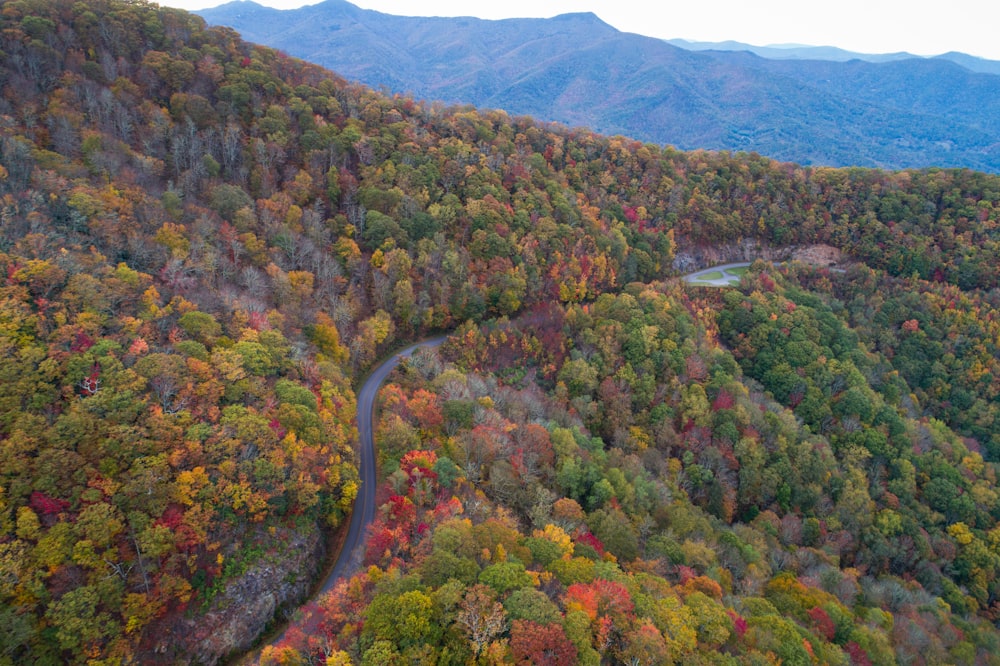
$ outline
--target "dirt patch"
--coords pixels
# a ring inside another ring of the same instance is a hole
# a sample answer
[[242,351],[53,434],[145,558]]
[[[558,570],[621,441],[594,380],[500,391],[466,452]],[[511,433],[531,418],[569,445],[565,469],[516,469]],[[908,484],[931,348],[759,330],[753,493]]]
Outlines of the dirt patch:
[[823,244],[819,244],[796,249],[792,252],[791,259],[810,264],[814,266],[826,267],[837,266],[843,262],[843,256],[840,250],[834,247]]

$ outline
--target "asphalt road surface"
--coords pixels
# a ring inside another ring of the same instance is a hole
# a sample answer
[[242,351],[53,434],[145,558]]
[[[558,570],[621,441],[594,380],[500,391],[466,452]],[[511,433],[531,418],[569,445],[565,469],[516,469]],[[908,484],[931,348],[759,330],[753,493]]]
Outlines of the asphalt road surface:
[[351,516],[347,536],[337,560],[321,587],[320,594],[327,593],[340,578],[352,575],[359,569],[364,557],[367,528],[374,519],[377,482],[373,428],[374,406],[377,393],[385,379],[404,357],[409,357],[419,348],[438,347],[446,338],[441,336],[414,344],[395,354],[373,370],[357,394],[357,422],[360,452],[359,473],[361,484]]
[[[731,286],[739,282],[740,276],[730,272],[730,269],[746,267],[751,266],[750,262],[740,262],[710,267],[684,276],[685,281],[692,284],[706,286]],[[705,279],[704,276],[714,272],[721,273],[723,277],[715,279]]]
[[[377,480],[373,431],[374,405],[376,396],[383,382],[403,358],[408,358],[419,348],[432,348],[441,345],[447,336],[440,336],[416,343],[391,356],[371,372],[357,394],[357,427],[359,435],[360,459],[359,469],[360,487],[350,519],[347,536],[335,563],[313,599],[325,594],[343,577],[350,576],[358,570],[363,562],[367,529],[374,517]],[[239,665],[259,663],[259,647],[238,660]],[[269,645],[277,645],[284,637],[288,627],[287,624],[279,634],[269,641]]]

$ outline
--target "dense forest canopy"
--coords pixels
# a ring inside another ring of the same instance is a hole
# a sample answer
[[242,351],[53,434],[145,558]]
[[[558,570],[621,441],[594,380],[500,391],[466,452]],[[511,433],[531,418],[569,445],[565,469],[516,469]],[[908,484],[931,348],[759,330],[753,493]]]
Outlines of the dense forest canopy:
[[[18,0],[0,11],[0,663],[209,663],[250,646],[280,605],[291,609],[308,591],[329,534],[343,522],[357,492],[353,390],[372,363],[401,342],[442,330],[452,335],[440,351],[405,364],[382,394],[378,426],[383,482],[365,570],[304,609],[283,642],[263,653],[273,663],[993,663],[1000,652],[1000,496],[997,489],[1000,314],[1000,177],[964,170],[809,169],[748,154],[691,153],[511,117],[381,95],[178,11],[143,2]],[[736,290],[684,287],[675,267],[711,248],[770,251],[819,243],[833,245],[848,258],[839,269],[756,262]]]

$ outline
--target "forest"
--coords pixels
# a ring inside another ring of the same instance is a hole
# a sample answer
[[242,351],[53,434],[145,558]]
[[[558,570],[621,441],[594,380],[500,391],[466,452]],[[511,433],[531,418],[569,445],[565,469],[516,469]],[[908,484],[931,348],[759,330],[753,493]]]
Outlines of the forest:
[[[258,653],[265,664],[1000,664],[1000,260],[1000,177],[962,169],[898,171],[801,167],[748,153],[688,152],[510,115],[381,94],[177,10],[137,0],[13,0],[0,10],[0,664],[211,664],[245,653],[274,623],[290,622],[282,639]],[[363,570],[303,606],[358,493],[354,392],[372,365],[404,343],[444,332],[446,343],[401,365],[379,395],[379,507]],[[757,260],[733,289],[687,286],[679,277],[679,257],[748,246],[761,254],[817,244],[833,245],[846,259],[835,268]]]

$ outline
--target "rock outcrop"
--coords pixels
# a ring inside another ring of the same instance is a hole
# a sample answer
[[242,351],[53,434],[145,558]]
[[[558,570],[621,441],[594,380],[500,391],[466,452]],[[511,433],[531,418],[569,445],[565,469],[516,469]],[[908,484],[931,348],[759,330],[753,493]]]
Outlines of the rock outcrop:
[[673,268],[682,275],[720,264],[743,262],[751,262],[759,258],[775,262],[795,260],[819,266],[835,266],[843,261],[842,253],[838,249],[828,245],[791,246],[777,247],[771,246],[757,239],[747,238],[735,243],[710,246],[685,246],[682,242],[675,254]]
[[144,663],[194,664],[215,665],[231,655],[245,652],[251,648],[282,608],[293,608],[307,598],[326,555],[326,541],[318,531],[305,535],[290,529],[269,539],[269,543],[279,545],[252,563],[244,574],[233,579],[221,593],[212,600],[209,611],[195,619],[172,614],[173,622],[168,626],[163,626],[158,639],[141,658]]

